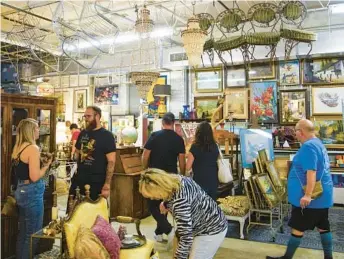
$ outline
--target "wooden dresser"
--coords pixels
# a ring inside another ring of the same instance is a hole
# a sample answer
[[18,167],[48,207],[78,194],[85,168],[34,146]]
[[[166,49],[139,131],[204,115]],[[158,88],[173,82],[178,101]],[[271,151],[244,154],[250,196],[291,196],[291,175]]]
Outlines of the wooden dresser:
[[116,153],[116,158],[115,173],[113,177],[111,185],[110,206],[110,217],[121,216],[128,216],[141,219],[150,215],[146,199],[139,193],[139,183],[141,172],[143,169],[141,161],[141,149],[136,147],[118,147]]

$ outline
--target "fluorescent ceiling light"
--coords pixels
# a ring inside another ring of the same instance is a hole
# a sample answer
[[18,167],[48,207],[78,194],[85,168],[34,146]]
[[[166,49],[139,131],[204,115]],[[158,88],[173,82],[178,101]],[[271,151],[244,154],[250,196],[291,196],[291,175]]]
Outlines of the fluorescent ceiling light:
[[[79,50],[89,48],[93,46],[108,45],[115,43],[121,44],[130,42],[139,41],[140,37],[137,33],[131,32],[128,32],[124,33],[120,33],[117,38],[113,36],[101,38],[102,39],[98,40],[80,41],[74,44],[69,44],[66,46],[66,50],[69,51],[74,51],[78,49]],[[146,33],[146,34],[141,35],[142,40],[143,39],[145,39],[149,37],[154,38],[161,38],[171,36],[173,35],[173,29],[170,27],[165,27],[161,28],[157,28],[150,33],[150,35]]]
[[335,5],[331,5],[331,10],[332,14],[335,14],[344,13],[344,4],[333,4]]

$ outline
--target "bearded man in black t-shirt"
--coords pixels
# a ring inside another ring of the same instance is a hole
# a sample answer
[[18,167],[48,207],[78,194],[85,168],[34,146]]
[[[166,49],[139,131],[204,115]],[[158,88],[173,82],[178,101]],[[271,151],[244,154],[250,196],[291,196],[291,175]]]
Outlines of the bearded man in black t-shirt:
[[92,200],[96,200],[101,195],[106,198],[108,198],[110,194],[110,186],[115,167],[116,151],[116,143],[113,134],[109,131],[101,127],[100,121],[101,115],[101,109],[96,106],[90,106],[86,108],[84,115],[86,123],[86,129],[81,132],[76,143],[76,153],[75,151],[78,166],[76,174],[73,177],[69,193],[75,195],[75,189],[79,186],[81,194],[85,195],[85,190],[84,185],[89,184],[90,186],[90,196]]
[[[173,113],[168,112],[163,116],[162,121],[163,130],[152,133],[144,147],[142,158],[144,168],[158,168],[170,173],[178,173],[177,164],[177,159],[179,163],[180,174],[185,174],[185,148],[184,141],[174,130],[174,125],[175,117]],[[171,244],[174,234],[171,224],[167,221],[167,215],[160,214],[160,203],[163,201],[157,200],[148,200],[149,208],[152,215],[157,222],[157,227],[155,231],[155,239],[159,242],[163,242],[163,234],[168,235],[168,247]]]

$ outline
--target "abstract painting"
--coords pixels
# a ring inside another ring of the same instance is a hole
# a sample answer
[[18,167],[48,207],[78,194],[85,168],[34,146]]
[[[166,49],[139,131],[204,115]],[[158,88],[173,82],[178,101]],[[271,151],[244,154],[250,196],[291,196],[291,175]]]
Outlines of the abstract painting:
[[308,109],[308,100],[307,89],[298,89],[296,90],[280,90],[279,110],[280,112],[280,124],[285,125],[295,125],[300,119],[309,118]]
[[226,78],[225,86],[228,87],[234,87],[245,86],[246,84],[246,73],[244,68],[240,69],[234,69],[228,68],[226,72],[227,73]]
[[227,89],[225,93],[225,102],[224,117],[227,118],[231,111],[233,119],[247,119],[248,117],[248,89],[234,88],[230,88],[232,89]]
[[320,59],[313,59],[303,61],[303,84],[337,84],[344,83],[344,58],[328,58]]
[[87,106],[87,89],[83,89],[81,90],[75,90],[74,103],[74,112],[84,112]]
[[312,87],[312,115],[341,115],[343,111],[342,108],[342,101],[344,101],[344,86],[338,86],[336,87]]
[[268,159],[270,161],[274,160],[273,142],[272,138],[272,134],[271,130],[251,129],[240,129],[240,142],[242,161],[242,168],[252,168],[252,163],[258,155],[259,150],[267,149],[269,154]]
[[275,78],[275,67],[274,62],[269,62],[265,63],[254,63],[250,64],[248,76],[249,80],[267,79],[271,79]]
[[250,84],[251,89],[250,94],[251,107],[250,111],[255,113],[257,117],[259,122],[268,123],[274,123],[278,121],[277,102],[277,83],[274,81],[267,81],[263,82],[255,82]]
[[290,61],[280,61],[279,68],[279,75],[280,85],[295,85],[300,84],[300,73],[299,71],[300,69],[298,60],[292,60]]
[[223,84],[222,77],[222,68],[209,68],[205,69],[200,69],[195,71],[195,75],[196,81],[195,91],[198,93],[203,93],[212,92],[210,93],[217,92],[222,92],[222,82]]
[[99,86],[95,87],[94,102],[95,103],[99,105],[118,105],[119,103],[119,86],[118,84],[114,84],[112,85],[107,85]]
[[[210,119],[211,119],[212,116],[214,112],[217,108],[218,99],[216,96],[212,96],[210,97],[195,97],[194,100],[194,105],[196,109],[197,114],[197,118],[202,118],[204,113],[205,118]],[[221,119],[222,116],[218,116],[218,118],[216,119]]]
[[343,121],[341,120],[325,120],[321,121],[317,120],[312,123],[314,123],[315,131],[316,136],[325,144],[333,145],[344,144],[344,132]]

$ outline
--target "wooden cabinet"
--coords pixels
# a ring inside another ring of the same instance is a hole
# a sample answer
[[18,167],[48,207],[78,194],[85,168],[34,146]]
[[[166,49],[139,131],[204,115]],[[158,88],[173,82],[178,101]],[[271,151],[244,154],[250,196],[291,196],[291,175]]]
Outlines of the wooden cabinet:
[[[21,120],[25,118],[34,118],[39,122],[40,130],[40,136],[37,143],[42,151],[55,153],[55,133],[56,117],[55,113],[56,105],[56,99],[12,94],[3,94],[1,96],[1,183],[1,209],[6,198],[10,194],[11,186],[11,178],[10,174],[12,149],[15,143],[16,137],[16,128]],[[13,258],[15,254],[16,239],[18,230],[18,219],[11,217],[1,217],[1,258]],[[51,220],[51,216],[53,201],[57,197],[54,193],[55,187],[55,180],[53,176],[50,176],[47,182],[44,198],[44,225],[47,225]],[[40,252],[50,250],[53,244],[52,241],[44,240],[39,244]]]
[[[133,147],[124,147],[122,148],[117,148],[116,155],[116,160],[115,173],[113,177],[111,185],[110,206],[110,217],[121,216],[128,216],[141,219],[150,215],[148,208],[147,201],[139,192],[139,183],[142,166],[138,166],[136,157],[141,155],[139,148]],[[129,159],[131,155],[133,159]]]

